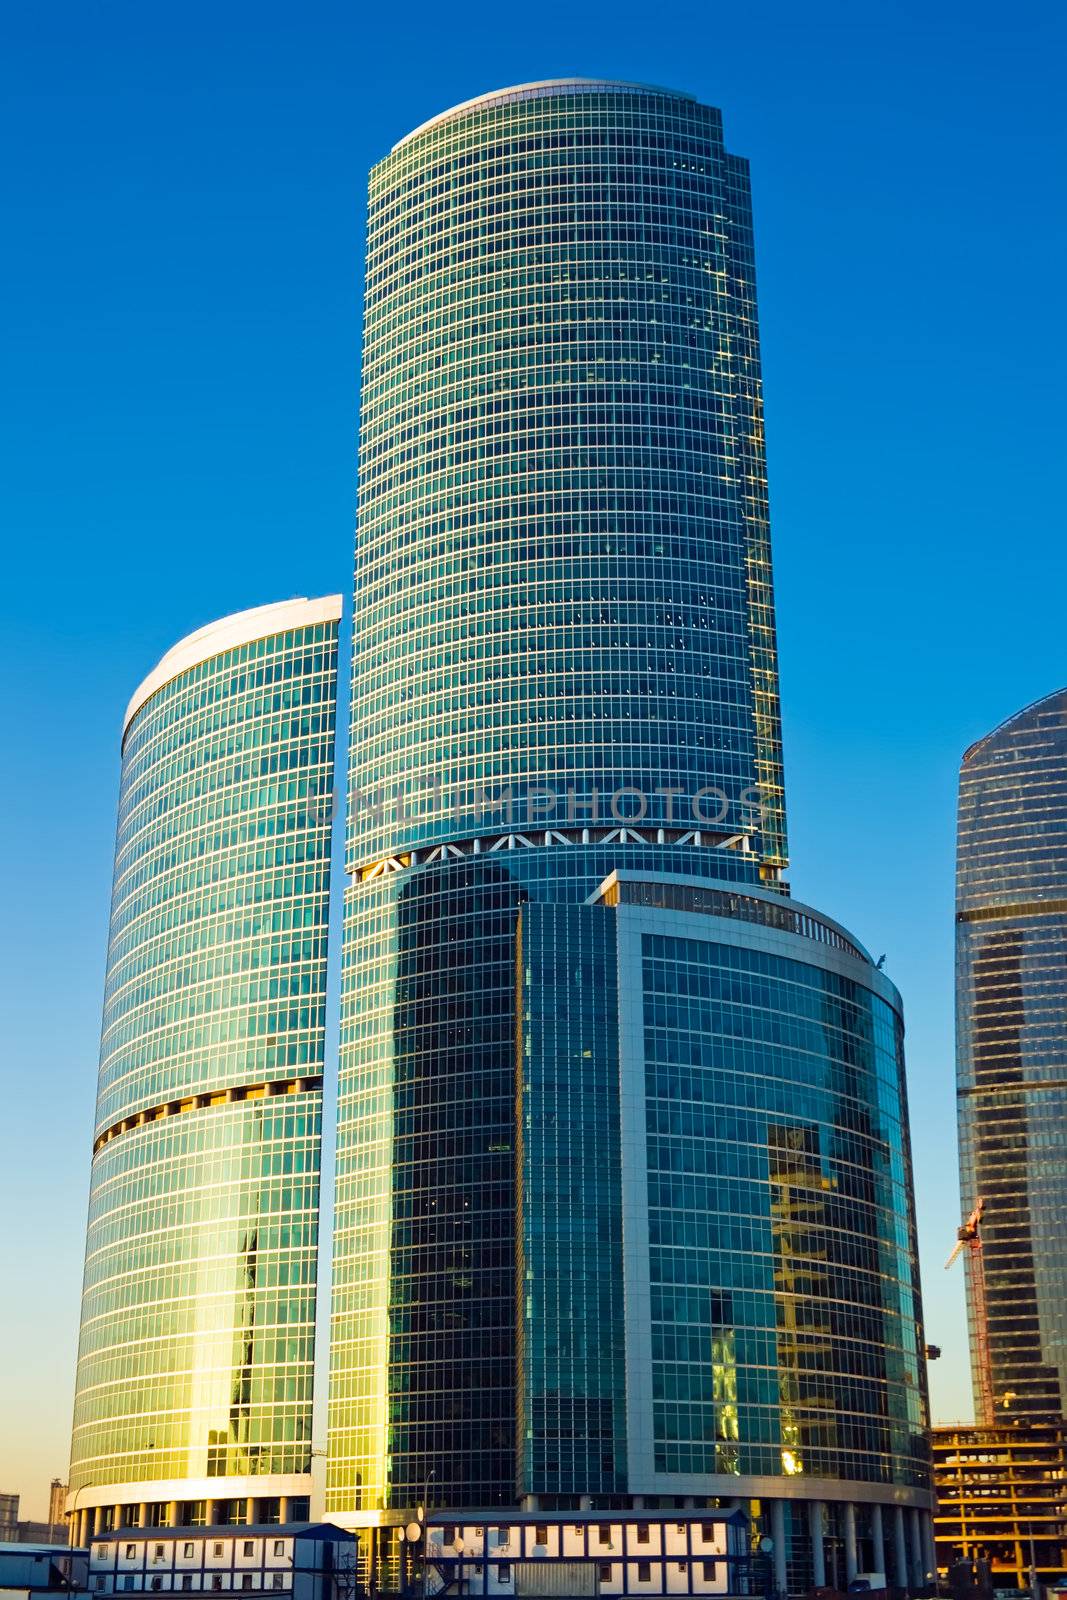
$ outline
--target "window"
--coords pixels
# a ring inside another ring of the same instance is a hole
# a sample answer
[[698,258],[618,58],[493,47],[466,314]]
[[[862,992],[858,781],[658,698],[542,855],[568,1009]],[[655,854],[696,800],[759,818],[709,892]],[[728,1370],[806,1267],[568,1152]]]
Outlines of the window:
[[104,1576],[98,1576],[96,1579],[95,1586],[98,1591],[104,1589],[106,1580]]
[[127,1559],[131,1559],[135,1557],[136,1553],[136,1545],[131,1543],[125,1545],[124,1550],[124,1554]]
[[134,1588],[135,1579],[131,1576],[124,1576],[122,1582],[123,1591],[132,1591]]
[[702,1567],[702,1577],[705,1582],[715,1582],[717,1575],[717,1564],[713,1561],[704,1560],[701,1565]]
[[535,1543],[539,1545],[547,1546],[548,1540],[547,1536],[548,1532],[547,1525],[536,1525],[535,1530]]
[[223,1546],[222,1542],[216,1541],[213,1546],[213,1555],[219,1557],[223,1555]]
[[273,1555],[277,1557],[285,1555],[285,1541],[281,1539],[275,1539],[273,1542]]
[[211,1586],[213,1590],[218,1591],[222,1589],[223,1585],[223,1580],[221,1575],[216,1574],[212,1578],[212,1582]]
[[243,1541],[243,1556],[250,1557],[254,1555],[254,1542],[249,1540]]
[[708,1524],[702,1524],[700,1530],[700,1535],[702,1543],[714,1543],[715,1531],[714,1525]]
[[506,1583],[511,1582],[511,1568],[509,1563],[500,1563],[497,1567],[497,1578],[499,1582]]
[[636,1539],[638,1544],[648,1544],[650,1541],[650,1532],[648,1524],[638,1524],[636,1530]]
[[651,1563],[647,1561],[640,1561],[637,1565],[637,1580],[640,1582],[649,1582],[651,1579]]
[[613,1568],[611,1564],[600,1564],[599,1569],[600,1582],[611,1582],[613,1578]]
[[194,1545],[192,1541],[188,1541],[183,1544],[182,1554],[184,1558],[192,1558],[194,1555]]
[[242,1590],[251,1590],[253,1586],[252,1574],[244,1574],[242,1577]]
[[191,1575],[186,1574],[182,1576],[181,1583],[181,1590],[185,1592],[191,1591],[192,1587],[192,1579]]
[[150,1581],[150,1586],[152,1591],[160,1591],[162,1588],[162,1578],[159,1576],[153,1576]]
[[284,1575],[280,1573],[276,1573],[272,1575],[272,1588],[275,1590],[282,1590],[285,1582]]

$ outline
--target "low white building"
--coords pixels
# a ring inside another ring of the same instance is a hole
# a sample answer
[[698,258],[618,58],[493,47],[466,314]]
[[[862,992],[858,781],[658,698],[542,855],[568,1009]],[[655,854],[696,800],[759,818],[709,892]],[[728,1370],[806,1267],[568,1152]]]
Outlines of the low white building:
[[710,1509],[700,1514],[657,1511],[637,1514],[577,1513],[538,1518],[537,1514],[480,1522],[431,1513],[427,1533],[428,1593],[515,1596],[589,1595],[662,1597],[679,1595],[736,1596],[749,1589],[748,1521],[742,1513]]
[[119,1530],[92,1539],[89,1551],[89,1589],[91,1594],[233,1594],[266,1592],[299,1600],[356,1600],[356,1541],[352,1535],[334,1525],[287,1525],[187,1527]]

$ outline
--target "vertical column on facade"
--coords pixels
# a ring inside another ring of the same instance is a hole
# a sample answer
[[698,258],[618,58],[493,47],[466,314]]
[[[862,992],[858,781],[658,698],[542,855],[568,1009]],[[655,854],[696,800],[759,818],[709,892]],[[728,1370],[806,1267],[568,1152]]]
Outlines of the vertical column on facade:
[[149,1524],[148,1519],[148,1502],[142,1502],[138,1504],[137,1519],[137,1526],[142,1529],[147,1528]]
[[876,1502],[870,1507],[871,1521],[871,1531],[873,1571],[882,1573],[886,1572],[883,1514],[882,1506]]
[[204,1503],[204,1518],[206,1526],[213,1526],[216,1518],[216,1502],[212,1499],[207,1499]]
[[103,1532],[104,1512],[104,1507],[101,1505],[93,1509],[92,1518],[92,1533],[94,1537],[99,1535]]
[[290,1497],[282,1495],[279,1500],[279,1522],[283,1524],[288,1523],[290,1516]]
[[176,1500],[172,1500],[167,1503],[166,1512],[166,1524],[170,1527],[175,1527],[179,1525],[179,1504]]
[[825,1556],[823,1539],[825,1508],[822,1501],[815,1500],[810,1502],[808,1508],[810,1542],[811,1540],[813,1587],[825,1587],[826,1579]]
[[845,1502],[843,1509],[843,1523],[846,1575],[846,1584],[851,1583],[858,1573],[856,1516],[855,1505],[851,1502]]
[[773,1543],[773,1565],[775,1590],[781,1595],[788,1594],[788,1568],[785,1529],[785,1506],[783,1501],[774,1499],[771,1503],[770,1513],[771,1523],[771,1536]]
[[904,1508],[897,1504],[894,1508],[894,1581],[898,1587],[904,1589],[908,1587],[908,1574],[904,1524]]
[[928,1512],[922,1512],[920,1516],[923,1542],[925,1572],[932,1576],[932,1581],[936,1581],[937,1571],[937,1565],[936,1550],[934,1541],[932,1515]]
[[909,1511],[912,1581],[918,1588],[924,1584],[924,1568],[920,1518],[920,1510],[916,1507],[912,1507]]
[[256,1501],[254,1497],[250,1496],[245,1499],[245,1517],[246,1525],[251,1526],[255,1524],[256,1520]]

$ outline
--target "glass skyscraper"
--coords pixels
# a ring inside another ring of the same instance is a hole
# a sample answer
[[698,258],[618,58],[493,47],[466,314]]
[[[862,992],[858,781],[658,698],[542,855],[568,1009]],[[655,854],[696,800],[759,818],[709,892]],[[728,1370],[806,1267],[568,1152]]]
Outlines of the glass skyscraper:
[[962,1195],[966,1215],[981,1197],[986,1313],[985,1340],[979,1337],[973,1282],[968,1284],[976,1412],[981,1417],[980,1350],[986,1346],[996,1420],[1055,1418],[1067,1412],[1067,862],[1067,690],[1061,690],[1020,711],[966,751],[961,767],[958,816],[957,941],[958,1098]]
[[174,646],[137,690],[126,714],[95,1129],[68,1506],[78,1537],[118,1526],[276,1521],[308,1514],[327,952],[340,596],[262,606],[205,627]]
[[930,1570],[926,1397],[898,995],[860,946],[835,924],[789,899],[748,165],[724,149],[720,114],[682,94],[613,82],[566,80],[491,93],[435,118],[399,142],[370,175],[341,1040],[327,1513],[380,1535],[424,1502],[497,1520],[572,1516],[745,1504],[773,1539],[779,1586],[886,1568],[900,1582]]

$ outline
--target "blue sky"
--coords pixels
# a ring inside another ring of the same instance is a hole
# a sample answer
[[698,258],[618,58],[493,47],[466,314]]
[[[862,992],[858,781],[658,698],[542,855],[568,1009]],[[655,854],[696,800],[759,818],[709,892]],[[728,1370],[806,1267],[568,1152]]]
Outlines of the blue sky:
[[365,170],[408,128],[460,99],[513,82],[578,72],[683,87],[724,110],[727,144],[752,164],[795,894],[853,926],[904,991],[928,1333],[946,1352],[932,1374],[937,1415],[969,1414],[961,1279],[941,1272],[957,1220],[952,1018],[953,806],[961,750],[1012,711],[1066,682],[1064,508],[1064,24],[1059,6],[919,3],[641,5],[584,0],[520,7],[235,3],[57,3],[7,8],[0,88],[7,237],[0,259],[3,383],[0,503],[7,582],[0,593],[4,777],[0,823],[6,912],[0,926],[6,1114],[0,1126],[5,1316],[0,1323],[0,1485],[41,1515],[48,1479],[66,1469],[122,709],[133,687],[171,642],[207,620],[254,603],[350,588]]

